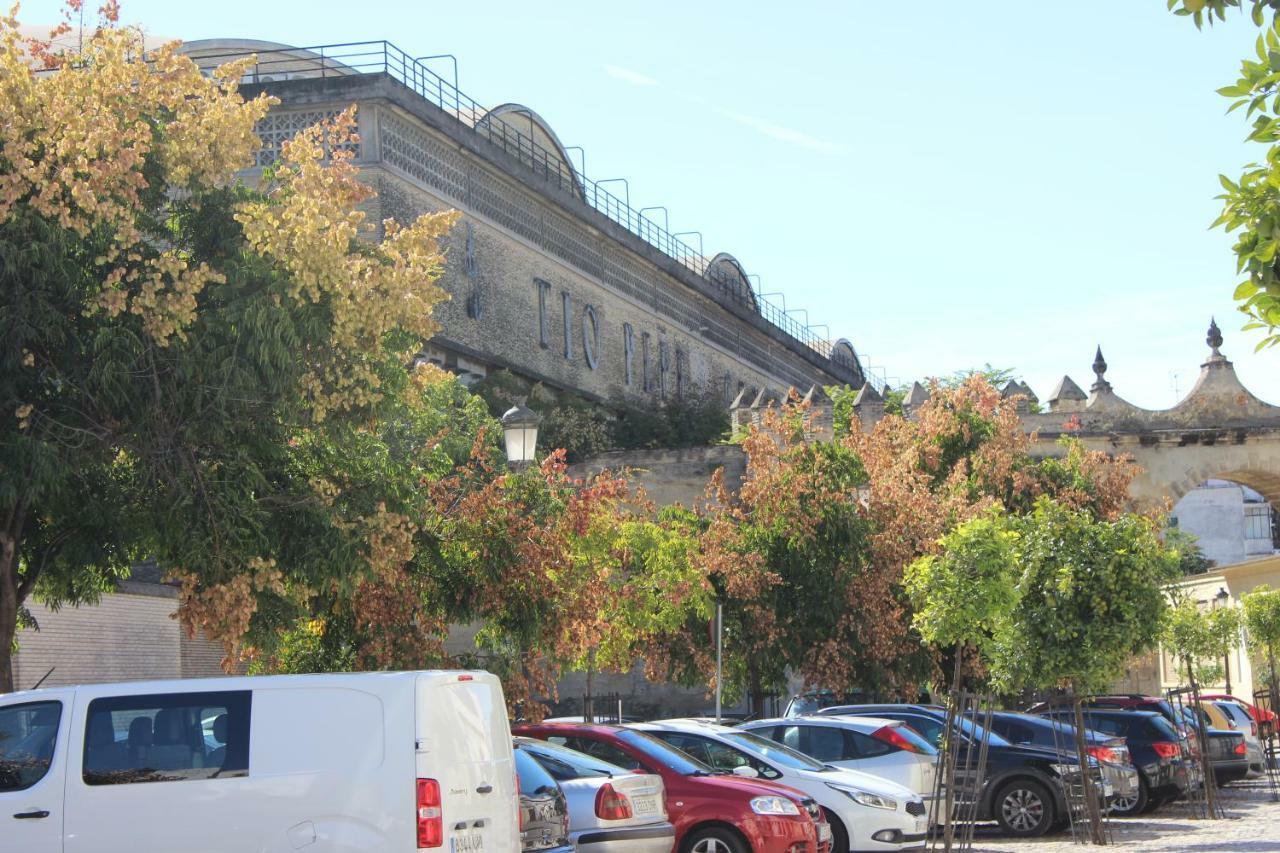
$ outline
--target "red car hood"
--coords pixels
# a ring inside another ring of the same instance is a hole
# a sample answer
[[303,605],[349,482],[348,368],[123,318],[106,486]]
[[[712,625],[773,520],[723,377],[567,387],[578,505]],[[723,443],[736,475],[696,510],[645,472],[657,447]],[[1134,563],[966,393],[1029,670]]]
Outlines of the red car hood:
[[799,802],[809,798],[806,794],[792,787],[780,783],[731,775],[713,775],[715,776],[699,777],[700,782],[713,784],[724,789],[736,791],[751,797],[771,795],[785,795]]

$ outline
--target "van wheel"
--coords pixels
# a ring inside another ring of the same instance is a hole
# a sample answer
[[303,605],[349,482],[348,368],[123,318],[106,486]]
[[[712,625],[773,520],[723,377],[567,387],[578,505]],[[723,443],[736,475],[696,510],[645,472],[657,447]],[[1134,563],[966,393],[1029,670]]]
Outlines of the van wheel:
[[1117,797],[1112,801],[1110,812],[1114,816],[1127,818],[1136,816],[1143,813],[1148,809],[1159,805],[1159,800],[1153,802],[1146,782],[1140,776],[1138,790],[1134,793],[1126,797]]
[[692,833],[686,841],[682,853],[749,853],[738,836],[730,829],[714,826],[698,830]]
[[846,829],[841,821],[830,811],[824,808],[823,813],[825,819],[831,827],[832,836],[831,853],[849,853],[851,847]]
[[1045,834],[1053,826],[1055,815],[1054,805],[1046,789],[1037,782],[1029,780],[1015,780],[1002,787],[993,801],[994,816],[1006,834],[1017,837],[1037,837]]

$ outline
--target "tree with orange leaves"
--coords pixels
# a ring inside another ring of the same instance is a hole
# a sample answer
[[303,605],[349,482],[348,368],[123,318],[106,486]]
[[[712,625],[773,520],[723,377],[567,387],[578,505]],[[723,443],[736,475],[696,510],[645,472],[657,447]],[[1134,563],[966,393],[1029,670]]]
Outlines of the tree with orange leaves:
[[402,557],[413,520],[415,482],[376,475],[380,465],[406,476],[438,465],[444,438],[405,427],[449,426],[450,412],[439,412],[438,377],[406,367],[435,327],[430,310],[445,295],[435,283],[444,262],[439,240],[453,222],[452,214],[429,215],[409,225],[366,223],[356,206],[369,195],[347,153],[355,135],[352,111],[294,137],[257,187],[238,181],[260,147],[253,128],[272,104],[266,96],[247,101],[236,92],[244,63],[233,63],[205,75],[172,44],[146,50],[136,33],[115,27],[116,5],[102,7],[100,27],[73,50],[21,38],[15,12],[0,18],[0,383],[0,691],[12,689],[11,644],[33,598],[54,605],[92,600],[126,572],[131,559],[154,556],[182,585],[181,613],[186,626],[216,635],[234,653],[254,622],[328,585],[359,584]]

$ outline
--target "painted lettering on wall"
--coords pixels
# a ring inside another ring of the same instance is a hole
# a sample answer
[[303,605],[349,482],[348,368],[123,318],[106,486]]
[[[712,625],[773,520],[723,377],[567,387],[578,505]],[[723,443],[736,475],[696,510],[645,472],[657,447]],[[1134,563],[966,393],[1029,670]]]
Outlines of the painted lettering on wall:
[[562,316],[563,338],[563,354],[565,359],[572,359],[572,346],[571,327],[572,305],[570,294],[566,291],[562,291]]
[[587,304],[584,308],[582,323],[583,348],[585,361],[590,369],[595,370],[597,366],[596,350],[598,341],[598,325],[595,308],[592,304]]
[[625,372],[625,383],[628,387],[633,383],[634,338],[634,330],[630,323],[624,323],[623,328],[623,341]]
[[539,336],[539,345],[545,349],[549,347],[547,320],[547,295],[551,288],[551,283],[535,278],[534,282],[538,292]]
[[642,334],[642,385],[643,391],[647,393],[651,391],[649,362],[649,350],[650,334],[646,332]]
[[667,393],[667,375],[669,370],[667,342],[660,340],[658,354],[658,377],[659,393],[661,398],[665,400]]

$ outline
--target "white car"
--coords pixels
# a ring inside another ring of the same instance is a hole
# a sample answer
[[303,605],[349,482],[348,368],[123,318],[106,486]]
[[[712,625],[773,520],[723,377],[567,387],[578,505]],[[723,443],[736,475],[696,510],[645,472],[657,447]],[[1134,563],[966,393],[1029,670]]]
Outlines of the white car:
[[1241,703],[1225,700],[1216,700],[1212,703],[1233,723],[1234,728],[1242,733],[1245,740],[1251,776],[1256,777],[1264,774],[1264,754],[1263,745],[1258,733],[1258,727],[1248,710]]
[[688,753],[717,770],[782,783],[805,793],[820,805],[832,829],[832,853],[853,851],[913,851],[925,849],[929,830],[927,809],[921,797],[903,786],[866,773],[829,766],[752,733],[697,720],[670,720],[631,725]]
[[935,795],[938,759],[938,750],[912,728],[898,720],[870,717],[821,716],[783,718],[742,723],[740,728],[777,742],[822,762],[875,775],[897,783],[920,795],[928,803]]

